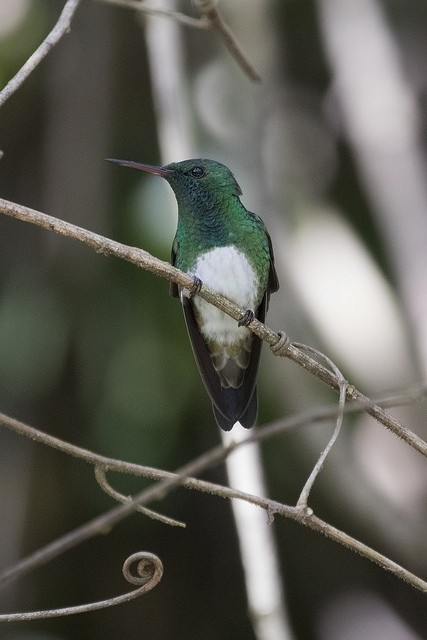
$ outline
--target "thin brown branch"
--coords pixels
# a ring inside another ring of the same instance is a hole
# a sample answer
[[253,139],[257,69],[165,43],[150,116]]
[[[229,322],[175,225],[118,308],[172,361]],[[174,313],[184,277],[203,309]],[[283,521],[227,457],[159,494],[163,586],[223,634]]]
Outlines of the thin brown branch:
[[[114,508],[42,548],[0,574],[0,586],[22,576],[31,570],[49,561],[69,549],[113,526],[128,515],[138,505],[144,505],[163,496],[178,486],[182,486],[225,498],[242,500],[265,509],[270,522],[276,514],[292,519],[324,535],[386,569],[415,588],[427,593],[427,583],[385,556],[320,519],[307,507],[292,507],[273,500],[253,495],[192,477],[197,474],[220,463],[238,446],[244,446],[256,439],[256,433],[249,439],[229,447],[218,446],[183,467],[175,473],[129,463],[104,457],[51,436],[0,413],[0,424],[32,439],[48,445],[95,465],[101,465],[108,469],[161,480],[160,484],[149,487],[133,498],[132,502]],[[307,412],[293,416],[283,421],[282,429],[298,426],[316,418],[324,419],[327,413],[318,409],[317,413]],[[267,433],[269,429],[259,430],[258,435]],[[329,408],[328,418],[333,414],[333,408]]]
[[65,34],[69,33],[72,19],[77,8],[82,0],[67,0],[61,13],[55,25],[48,35],[16,74],[5,86],[0,93],[0,108],[6,101],[23,83],[40,63],[48,54],[52,48],[56,45]]
[[[163,573],[163,566],[161,560],[154,554],[147,552],[137,552],[126,559],[123,567],[122,572],[126,580],[132,584],[138,586],[138,588],[125,594],[100,601],[74,606],[55,609],[9,614],[0,614],[0,622],[27,621],[42,619],[61,617],[93,611],[114,606],[128,602],[137,598],[143,595],[154,588],[161,580]],[[136,575],[131,569],[132,565],[136,565]]]
[[261,77],[249,61],[239,46],[236,38],[222,17],[217,8],[217,3],[212,0],[193,0],[193,4],[202,15],[202,20],[212,29],[218,33],[230,53],[247,76],[254,82],[261,82]]
[[[39,549],[11,567],[3,571],[0,575],[0,586],[4,585],[10,581],[24,575],[35,568],[46,563],[70,549],[110,529],[134,511],[138,505],[144,506],[153,500],[160,499],[173,488],[183,484],[188,476],[196,475],[207,468],[219,463],[223,460],[228,451],[221,446],[218,446],[207,453],[203,454],[178,470],[175,474],[158,472],[156,474],[158,478],[164,478],[157,485],[153,485],[137,494],[132,501],[119,505],[100,515],[51,542],[44,547]],[[77,448],[69,444],[67,448],[73,447],[74,455],[77,455]],[[84,459],[88,460],[88,452],[84,450]],[[100,456],[95,456],[101,460],[109,460]],[[37,438],[43,441],[40,431]],[[57,445],[59,440],[55,439]]]
[[[81,242],[98,252],[108,256],[114,256],[132,263],[158,276],[174,282],[186,289],[190,290],[194,283],[193,278],[167,263],[156,258],[142,249],[127,246],[67,222],[15,203],[0,199],[0,212],[10,217],[35,225]],[[342,383],[334,373],[298,348],[286,338],[254,319],[249,326],[252,331],[270,346],[275,354],[288,358],[338,392]],[[363,406],[365,411],[421,454],[427,457],[427,443],[406,427],[396,418],[376,404],[350,384],[347,383],[346,398]],[[237,321],[241,319],[246,310],[240,308],[222,296],[203,286],[198,295]]]
[[139,0],[102,0],[107,3],[139,11],[148,15],[170,18],[183,25],[188,27],[211,30],[217,33],[222,40],[231,55],[235,60],[245,74],[254,82],[261,82],[260,76],[241,49],[235,36],[222,17],[217,8],[217,3],[212,0],[195,0],[192,2],[201,15],[200,20],[179,12],[157,9],[153,7],[149,7]]
[[[107,479],[106,474],[108,470],[103,465],[95,464],[95,477],[101,489],[108,495],[120,503],[127,503],[132,501],[132,496],[126,496],[113,488]],[[137,505],[135,510],[150,518],[162,522],[171,526],[177,526],[185,528],[186,526],[184,522],[173,519],[147,508]]]
[[316,516],[308,509],[307,515],[299,514],[299,517],[294,519],[309,528],[342,545],[352,551],[368,559],[385,570],[393,574],[413,587],[427,594],[427,582],[407,570],[398,564],[368,546],[322,520]]
[[302,345],[297,346],[307,350],[327,363],[336,376],[340,384],[339,395],[339,399],[336,417],[335,428],[331,437],[327,445],[319,457],[312,471],[303,488],[297,503],[297,506],[301,508],[307,508],[308,504],[308,497],[316,478],[321,470],[326,459],[337,439],[340,432],[343,420],[345,408],[347,383],[341,372],[335,364],[325,355],[314,348]]

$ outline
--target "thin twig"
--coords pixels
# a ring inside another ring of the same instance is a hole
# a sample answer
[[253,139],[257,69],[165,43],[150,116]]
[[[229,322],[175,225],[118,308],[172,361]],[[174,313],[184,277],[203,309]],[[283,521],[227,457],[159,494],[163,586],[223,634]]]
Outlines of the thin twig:
[[236,38],[220,14],[217,8],[217,3],[212,0],[193,0],[193,4],[202,15],[203,21],[219,34],[225,45],[230,53],[247,76],[254,82],[261,82],[261,77],[249,61],[239,46]]
[[61,13],[54,27],[48,35],[12,79],[8,82],[0,93],[0,107],[4,104],[9,97],[18,89],[40,63],[65,34],[69,33],[72,19],[77,8],[82,0],[67,0]]
[[[174,476],[171,472],[162,471],[157,468],[123,461],[101,455],[58,438],[0,412],[0,425],[34,441],[50,447],[95,466],[103,467],[107,471],[114,471],[157,480]],[[315,407],[292,415],[273,422],[260,429],[252,430],[250,437],[246,440],[246,444],[263,441],[281,434],[288,430],[314,423],[336,418],[337,414],[337,408],[336,404]],[[427,389],[422,386],[415,388],[411,388],[380,397],[381,402],[387,406],[394,406],[412,403],[426,397]],[[187,478],[184,483],[185,487],[203,490],[209,490],[209,483],[204,485],[202,480]],[[345,407],[345,413],[363,412],[366,408],[365,404],[354,403]],[[243,444],[237,441],[232,447],[237,448]]]
[[[108,495],[121,503],[127,503],[132,501],[132,496],[126,496],[113,488],[108,481],[106,477],[107,470],[105,466],[96,463],[95,468],[95,477],[101,489]],[[165,516],[145,507],[137,505],[135,510],[150,518],[172,526],[178,526],[183,528],[187,527],[185,523]]]
[[[308,356],[300,349],[295,346],[283,332],[274,333],[255,319],[248,327],[270,345],[271,349],[276,356],[286,357],[305,369],[336,391],[340,392],[340,382],[337,376]],[[346,381],[346,398],[355,402],[360,406],[365,406],[365,411],[401,439],[427,458],[427,443],[416,434],[403,425],[400,421],[371,400]],[[235,316],[224,309],[222,309],[234,318]],[[264,330],[258,331],[259,324]],[[275,342],[273,336],[277,338]]]
[[[154,588],[161,580],[163,573],[163,566],[161,560],[154,554],[147,552],[137,552],[128,557],[124,563],[122,571],[125,578],[130,583],[138,586],[138,588],[132,591],[122,595],[91,603],[63,608],[10,614],[0,614],[0,622],[27,621],[60,617],[89,612],[125,603],[135,599],[143,595]],[[137,575],[131,571],[131,566],[136,564]]]
[[36,567],[46,563],[70,549],[98,535],[114,526],[134,511],[137,505],[145,505],[153,500],[163,498],[165,494],[175,487],[182,485],[185,481],[186,477],[196,475],[207,468],[215,465],[222,461],[232,447],[228,449],[219,446],[202,455],[182,467],[174,474],[168,473],[163,475],[163,480],[156,485],[151,486],[137,494],[132,501],[117,506],[59,537],[44,547],[39,549],[0,574],[0,586],[25,574]]
[[217,8],[217,3],[212,0],[193,0],[194,7],[201,13],[201,18],[197,19],[182,13],[174,11],[170,11],[149,7],[139,0],[102,0],[107,3],[139,11],[148,15],[170,18],[183,25],[188,27],[211,30],[216,32],[220,37],[231,55],[235,60],[245,74],[254,82],[261,82],[260,76],[241,49],[235,36],[222,17]]
[[[244,446],[256,439],[256,433],[249,439],[228,447],[217,446],[174,473],[108,458],[81,448],[44,433],[7,416],[0,414],[0,424],[34,440],[48,445],[79,458],[89,463],[102,465],[109,469],[162,480],[159,484],[148,488],[136,496],[131,503],[119,506],[101,515],[33,553],[0,574],[0,585],[4,585],[11,580],[22,576],[31,570],[49,561],[69,549],[111,527],[125,517],[138,505],[145,504],[164,495],[178,486],[182,486],[225,498],[240,499],[265,509],[270,522],[277,514],[294,520],[326,536],[363,556],[399,577],[415,588],[427,593],[427,583],[391,560],[355,539],[318,518],[311,509],[288,506],[273,500],[261,497],[191,477],[222,462],[230,452],[239,446]],[[298,426],[310,420],[310,411],[289,418],[282,423],[283,429]],[[324,420],[326,414],[318,409],[317,416]],[[268,432],[268,429],[258,431],[258,435]],[[336,408],[329,408],[329,416]]]
[[[62,220],[12,202],[0,198],[0,212],[10,217],[27,222],[81,242],[98,252],[108,256],[110,255],[127,261],[190,290],[194,283],[193,278],[167,263],[156,258],[142,249],[127,246]],[[282,346],[283,335],[275,332],[254,318],[249,327],[256,335],[269,344],[275,354],[290,359],[339,393],[341,382],[335,374],[286,339]],[[365,411],[392,432],[427,458],[427,443],[406,427],[396,418],[377,405],[352,385],[347,383],[346,398],[365,406]],[[203,286],[198,295],[237,321],[239,321],[246,310],[238,307],[226,298]]]
[[310,509],[306,514],[300,512],[296,520],[307,527],[344,546],[350,550],[368,559],[385,570],[388,571],[420,591],[427,594],[427,582],[407,570],[401,566],[375,550],[315,516]]
[[346,398],[347,383],[341,372],[338,368],[326,355],[315,349],[306,345],[294,343],[300,349],[309,351],[314,355],[324,360],[333,371],[339,381],[340,387],[338,408],[335,427],[332,435],[327,445],[317,461],[301,492],[300,496],[297,502],[297,506],[301,508],[307,509],[308,497],[316,478],[321,470],[328,454],[331,450],[340,432],[343,420]]

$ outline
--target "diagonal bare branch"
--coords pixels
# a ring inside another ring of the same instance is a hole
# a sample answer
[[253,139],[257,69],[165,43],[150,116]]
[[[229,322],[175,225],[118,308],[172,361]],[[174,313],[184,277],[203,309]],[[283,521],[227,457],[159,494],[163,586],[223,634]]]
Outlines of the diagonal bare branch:
[[[173,282],[190,291],[194,283],[193,278],[167,263],[154,257],[145,250],[125,245],[80,227],[19,204],[0,199],[0,212],[10,217],[39,226],[45,229],[82,242],[99,253],[120,258]],[[288,358],[338,392],[343,383],[334,373],[298,348],[283,334],[274,331],[254,318],[249,327],[252,331],[270,346],[275,354]],[[421,454],[427,457],[427,443],[405,426],[396,418],[372,401],[352,385],[347,382],[346,399],[362,404],[366,412]],[[203,286],[198,295],[237,321],[241,319],[246,310],[240,308],[226,298]]]
[[216,32],[222,40],[231,55],[240,67],[243,72],[254,82],[261,82],[261,78],[242,50],[235,36],[221,15],[217,8],[217,3],[213,0],[193,0],[194,5],[201,15],[199,19],[188,16],[180,12],[166,10],[148,6],[139,0],[102,0],[105,2],[127,8],[136,10],[148,15],[170,18],[183,25],[189,27],[210,30]]
[[193,0],[194,5],[202,15],[202,21],[210,28],[217,32],[223,41],[228,50],[237,63],[248,77],[255,82],[261,82],[261,77],[249,61],[241,49],[236,38],[222,17],[217,8],[217,3],[213,0]]
[[[95,477],[100,487],[105,493],[119,502],[124,503],[131,502],[133,497],[124,495],[113,488],[107,479],[106,475],[108,470],[105,466],[98,463],[99,464],[95,464]],[[151,518],[172,526],[177,526],[185,528],[185,523],[168,517],[150,509],[137,505],[135,510]]]
[[12,94],[16,92],[23,83],[46,56],[65,34],[69,33],[72,19],[77,8],[82,0],[67,0],[67,1],[54,27],[48,35],[16,74],[5,86],[0,93],[0,108]]
[[[427,582],[375,550],[317,517],[309,507],[291,506],[272,500],[240,491],[192,477],[220,463],[238,446],[244,446],[250,443],[251,439],[225,447],[220,445],[203,454],[173,473],[104,457],[56,438],[6,416],[0,414],[0,424],[32,439],[54,447],[92,464],[101,464],[106,468],[161,480],[157,485],[153,485],[134,496],[131,502],[117,506],[62,536],[26,557],[16,564],[0,573],[0,586],[26,574],[36,567],[44,564],[68,550],[112,527],[136,509],[137,505],[145,505],[156,499],[160,498],[179,486],[196,489],[209,494],[226,498],[243,500],[264,509],[271,523],[276,514],[289,518],[325,536],[370,560],[403,580],[413,587],[427,593]],[[301,414],[283,421],[294,426],[307,419],[307,415]]]

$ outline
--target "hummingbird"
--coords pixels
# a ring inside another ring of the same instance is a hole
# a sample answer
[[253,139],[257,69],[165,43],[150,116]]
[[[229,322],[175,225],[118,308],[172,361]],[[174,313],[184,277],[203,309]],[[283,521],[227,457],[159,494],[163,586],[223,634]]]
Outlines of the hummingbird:
[[[125,160],[107,159],[111,162],[162,177],[168,182],[174,192],[178,207],[178,222],[171,255],[171,264],[194,278],[194,286],[190,292],[171,282],[170,294],[181,301],[189,337],[202,380],[211,400],[215,419],[221,430],[230,431],[237,421],[245,428],[251,428],[257,421],[258,403],[256,386],[262,342],[247,326],[255,317],[264,323],[270,295],[279,289],[271,240],[264,223],[258,215],[247,210],[240,200],[241,190],[231,171],[224,164],[208,159],[191,159],[160,166],[156,166]],[[203,284],[246,310],[239,323],[197,295]]]

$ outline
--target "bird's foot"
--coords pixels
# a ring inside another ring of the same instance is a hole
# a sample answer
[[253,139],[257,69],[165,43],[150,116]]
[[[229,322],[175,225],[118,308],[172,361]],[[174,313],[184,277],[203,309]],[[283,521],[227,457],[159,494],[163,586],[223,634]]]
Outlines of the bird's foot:
[[255,314],[253,310],[248,309],[245,312],[241,317],[238,322],[238,326],[245,326],[245,327],[249,326],[255,317]]
[[189,291],[189,296],[190,298],[199,293],[201,289],[203,284],[202,280],[198,277],[197,276],[193,276],[193,284],[190,290]]

